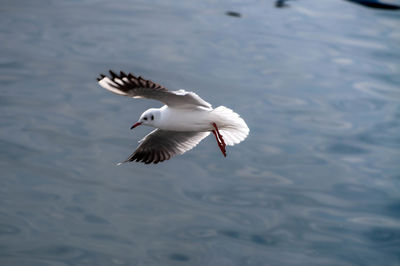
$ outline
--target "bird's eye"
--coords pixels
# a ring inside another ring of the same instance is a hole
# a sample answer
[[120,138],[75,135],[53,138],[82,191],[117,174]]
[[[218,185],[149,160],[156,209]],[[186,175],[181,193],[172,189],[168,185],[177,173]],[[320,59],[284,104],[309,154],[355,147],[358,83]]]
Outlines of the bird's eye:
[[147,120],[147,117],[142,118],[145,120]]
[[154,116],[152,114],[151,119],[152,120],[154,120]]

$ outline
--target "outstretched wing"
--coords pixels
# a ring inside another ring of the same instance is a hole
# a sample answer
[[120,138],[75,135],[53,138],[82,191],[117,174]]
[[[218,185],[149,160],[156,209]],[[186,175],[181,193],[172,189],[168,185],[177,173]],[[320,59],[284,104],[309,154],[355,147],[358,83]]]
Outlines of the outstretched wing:
[[203,139],[209,135],[209,132],[184,132],[168,131],[157,129],[150,133],[141,140],[139,145],[136,149],[131,156],[122,163],[135,161],[139,162],[143,162],[147,164],[152,163],[156,163],[164,161],[169,159],[173,156],[178,154],[182,154],[189,150],[193,148]]
[[143,79],[141,76],[137,77],[130,73],[128,75],[121,71],[119,75],[110,70],[110,77],[102,75],[97,79],[100,86],[114,93],[135,98],[146,98],[160,101],[171,107],[182,108],[193,108],[193,106],[198,106],[206,108],[213,108],[210,104],[202,99],[196,94],[192,92],[187,92],[183,90],[173,91],[169,91],[164,87],[150,80]]

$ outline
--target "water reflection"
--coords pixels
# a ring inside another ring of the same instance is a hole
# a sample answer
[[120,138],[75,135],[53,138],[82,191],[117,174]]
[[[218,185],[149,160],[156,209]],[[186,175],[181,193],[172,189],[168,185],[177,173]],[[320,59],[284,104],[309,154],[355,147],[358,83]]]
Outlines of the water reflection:
[[383,98],[388,101],[394,101],[399,102],[400,100],[400,92],[398,88],[396,86],[392,85],[384,84],[380,84],[368,82],[359,82],[355,84],[354,83],[354,88],[355,88],[361,92],[369,95],[374,97],[374,99],[381,99]]

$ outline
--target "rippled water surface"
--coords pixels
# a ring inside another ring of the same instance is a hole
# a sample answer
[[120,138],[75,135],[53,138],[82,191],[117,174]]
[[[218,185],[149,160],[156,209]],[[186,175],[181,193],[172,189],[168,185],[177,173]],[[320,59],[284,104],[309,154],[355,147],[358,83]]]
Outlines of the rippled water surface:
[[[114,1],[94,0],[72,1],[5,1],[0,6],[0,168],[0,265],[400,265],[400,12],[372,9],[341,0],[313,1],[309,0],[287,1],[287,8],[276,8],[274,1]],[[159,102],[129,99],[108,92],[96,85],[96,76],[110,69],[135,72],[173,89],[192,89],[215,106],[225,105],[237,111],[248,123],[251,133],[244,143],[228,148],[228,158],[223,158],[213,138],[209,137],[190,152],[158,165],[128,164],[118,167],[114,164],[126,158],[150,129],[143,127],[131,132],[129,128],[145,108],[160,106]],[[228,16],[235,11],[241,16]]]

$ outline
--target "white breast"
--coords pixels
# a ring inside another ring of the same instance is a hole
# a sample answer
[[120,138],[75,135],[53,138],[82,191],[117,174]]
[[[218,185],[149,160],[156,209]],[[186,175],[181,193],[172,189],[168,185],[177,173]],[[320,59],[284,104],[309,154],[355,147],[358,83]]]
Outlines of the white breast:
[[172,108],[165,106],[160,109],[161,113],[160,121],[157,126],[161,129],[165,130],[178,131],[208,131],[212,129],[213,116],[212,115],[212,109],[205,109],[201,108],[191,109],[186,109]]

